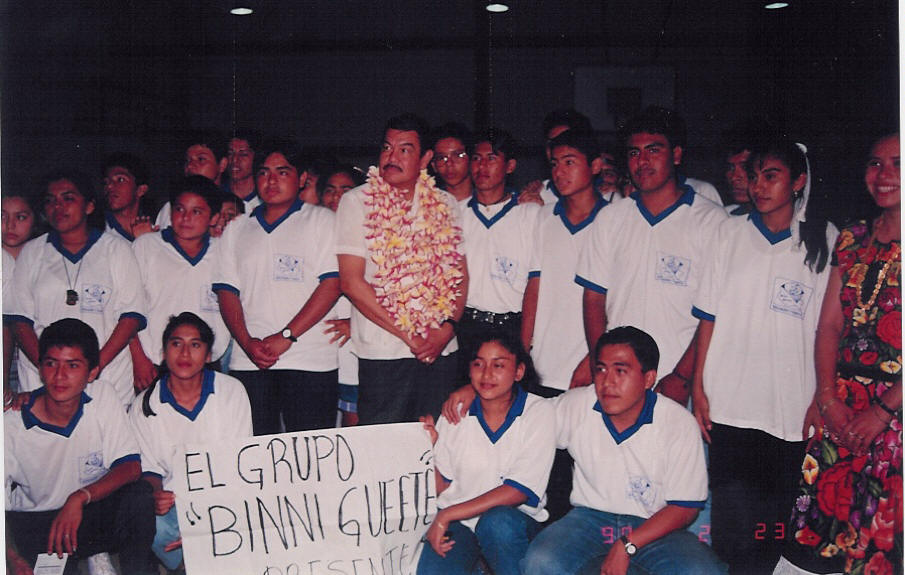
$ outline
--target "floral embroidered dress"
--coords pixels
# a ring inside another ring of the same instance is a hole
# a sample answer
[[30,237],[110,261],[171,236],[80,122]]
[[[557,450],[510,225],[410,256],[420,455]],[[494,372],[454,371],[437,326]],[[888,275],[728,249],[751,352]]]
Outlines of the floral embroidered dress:
[[[825,571],[865,574],[900,573],[902,566],[902,418],[897,416],[875,439],[867,454],[858,456],[832,441],[827,433],[809,449],[802,466],[801,493],[792,512],[790,531],[796,541],[784,555],[800,568],[820,573]],[[841,304],[845,320],[837,359],[836,397],[858,413],[869,406],[872,399],[879,397],[896,381],[901,380],[901,306],[899,242],[883,244],[870,240],[870,227],[863,221],[845,229],[839,236],[832,263],[838,266],[842,279]],[[864,310],[859,304],[859,300],[874,302]]]

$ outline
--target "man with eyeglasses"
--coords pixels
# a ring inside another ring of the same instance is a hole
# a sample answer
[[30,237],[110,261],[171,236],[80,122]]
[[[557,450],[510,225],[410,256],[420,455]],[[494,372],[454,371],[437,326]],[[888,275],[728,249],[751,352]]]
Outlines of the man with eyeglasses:
[[472,195],[472,183],[469,165],[469,158],[472,146],[472,135],[470,130],[462,124],[457,122],[449,122],[434,130],[431,140],[433,144],[433,158],[431,162],[431,167],[438,179],[439,187],[454,196],[457,201],[468,200]]

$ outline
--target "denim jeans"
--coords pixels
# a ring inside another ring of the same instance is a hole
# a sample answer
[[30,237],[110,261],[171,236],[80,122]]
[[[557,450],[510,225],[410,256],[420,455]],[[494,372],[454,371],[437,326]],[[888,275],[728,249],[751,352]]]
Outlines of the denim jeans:
[[167,569],[174,570],[179,567],[183,560],[183,549],[180,547],[171,551],[164,551],[165,546],[180,538],[180,532],[178,522],[177,509],[174,504],[166,514],[156,516],[156,533],[151,547],[154,553]]
[[[542,531],[531,544],[521,565],[524,575],[536,575],[599,574],[601,565],[613,544],[618,542],[620,535],[630,535],[632,529],[644,522],[644,518],[627,515],[618,515],[577,506],[565,516]],[[725,574],[727,570],[710,548],[685,529],[679,529],[639,549],[630,563],[628,573],[635,575],[708,575]]]
[[458,522],[452,522],[447,529],[455,543],[445,557],[439,557],[429,544],[425,544],[417,570],[417,575],[468,575],[477,572],[477,562],[482,555],[495,575],[519,575],[519,563],[526,551],[532,538],[537,534],[541,527],[540,523],[513,507],[494,507],[482,514],[473,532],[466,526]]

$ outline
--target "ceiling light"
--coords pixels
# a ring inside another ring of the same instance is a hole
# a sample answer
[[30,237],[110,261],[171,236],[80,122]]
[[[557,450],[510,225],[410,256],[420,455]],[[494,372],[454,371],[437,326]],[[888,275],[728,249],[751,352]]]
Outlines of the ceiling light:
[[505,4],[499,3],[488,3],[485,8],[488,12],[497,13],[503,13],[509,11],[509,6]]
[[249,15],[253,13],[253,9],[246,7],[236,7],[230,10],[231,14],[240,16]]
[[786,2],[773,2],[765,5],[764,8],[770,10],[779,9],[783,8],[788,7],[789,4]]

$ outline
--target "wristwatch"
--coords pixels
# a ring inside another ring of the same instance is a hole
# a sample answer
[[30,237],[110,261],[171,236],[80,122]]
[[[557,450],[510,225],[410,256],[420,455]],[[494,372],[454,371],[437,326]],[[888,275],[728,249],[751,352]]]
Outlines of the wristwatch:
[[297,338],[293,336],[291,330],[287,327],[282,330],[281,335],[292,342],[297,342]]
[[624,547],[625,551],[630,558],[634,556],[637,552],[637,548],[628,538],[624,535],[619,538]]

